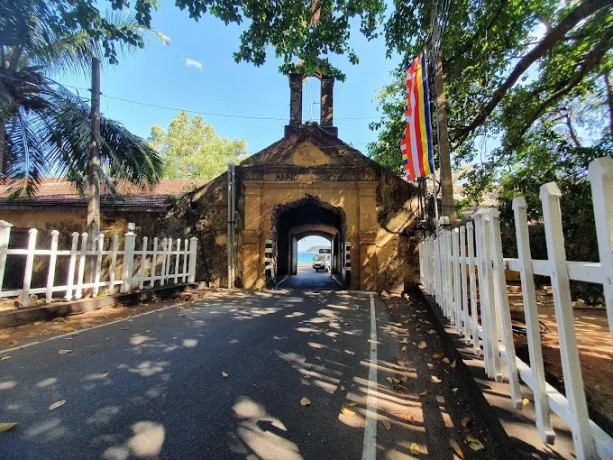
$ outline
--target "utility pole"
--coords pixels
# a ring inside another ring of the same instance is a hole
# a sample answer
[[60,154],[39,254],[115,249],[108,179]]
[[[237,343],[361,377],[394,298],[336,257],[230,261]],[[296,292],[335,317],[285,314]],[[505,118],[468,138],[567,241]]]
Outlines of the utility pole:
[[91,236],[91,240],[94,250],[100,231],[100,156],[99,152],[100,144],[100,62],[96,57],[92,57],[91,118],[91,134],[89,164],[88,205],[87,224],[89,232]]
[[[438,47],[438,52],[434,57],[436,58],[435,67],[434,84],[437,112],[439,165],[440,169],[440,180],[442,192],[442,216],[448,216],[451,222],[455,222],[455,210],[453,194],[453,188],[448,130],[446,108],[446,99],[444,85],[442,59],[440,55],[440,47]],[[436,15],[436,8],[432,8],[432,37],[438,36],[438,21]]]

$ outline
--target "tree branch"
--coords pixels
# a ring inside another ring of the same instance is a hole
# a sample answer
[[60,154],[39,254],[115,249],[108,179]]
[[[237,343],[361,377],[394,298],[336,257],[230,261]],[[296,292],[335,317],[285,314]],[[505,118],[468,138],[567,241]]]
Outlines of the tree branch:
[[540,43],[524,56],[517,64],[511,73],[501,85],[496,90],[490,100],[483,108],[478,116],[467,126],[463,128],[454,136],[456,141],[460,143],[474,130],[483,124],[485,120],[493,111],[498,105],[506,94],[529,67],[550,50],[559,42],[565,38],[566,34],[574,28],[579,23],[601,9],[613,4],[613,0],[586,0],[575,8],[544,36]]
[[609,112],[609,127],[611,136],[613,139],[613,87],[612,89],[613,84],[612,80],[608,73],[608,72],[602,74],[604,81],[605,86],[607,93],[607,101]]
[[613,43],[613,28],[609,28],[605,32],[603,37],[587,55],[579,66],[579,70],[561,83],[548,98],[541,102],[527,119],[524,123],[523,127],[517,135],[517,139],[521,138],[531,126],[546,110],[563,97],[569,94],[586,76],[589,72],[597,67]]

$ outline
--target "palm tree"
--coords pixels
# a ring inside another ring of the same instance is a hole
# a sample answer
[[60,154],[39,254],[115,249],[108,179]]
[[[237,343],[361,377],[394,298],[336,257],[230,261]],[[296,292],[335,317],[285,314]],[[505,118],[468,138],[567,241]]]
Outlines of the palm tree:
[[[92,135],[90,109],[86,103],[47,75],[53,71],[81,71],[89,73],[93,60],[104,57],[105,36],[114,34],[133,38],[127,42],[141,46],[146,35],[154,35],[167,42],[167,38],[157,32],[138,25],[133,19],[118,14],[104,20],[105,28],[94,34],[90,31],[65,34],[60,33],[46,21],[53,16],[44,3],[38,0],[13,2],[8,7],[0,7],[0,173],[6,178],[15,179],[13,194],[35,195],[39,179],[48,175],[68,177],[82,192],[87,184],[90,140]],[[99,148],[101,164],[100,173],[112,191],[110,177],[128,179],[137,184],[153,183],[157,181],[162,169],[162,162],[155,151],[141,138],[132,134],[118,122],[101,117],[101,138]]]

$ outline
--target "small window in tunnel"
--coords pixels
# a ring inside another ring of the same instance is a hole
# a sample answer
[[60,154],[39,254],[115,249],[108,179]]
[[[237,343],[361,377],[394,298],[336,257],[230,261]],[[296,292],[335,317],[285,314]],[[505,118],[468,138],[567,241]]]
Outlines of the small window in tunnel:
[[298,275],[313,272],[324,272],[330,270],[331,242],[325,238],[318,236],[308,236],[298,240]]

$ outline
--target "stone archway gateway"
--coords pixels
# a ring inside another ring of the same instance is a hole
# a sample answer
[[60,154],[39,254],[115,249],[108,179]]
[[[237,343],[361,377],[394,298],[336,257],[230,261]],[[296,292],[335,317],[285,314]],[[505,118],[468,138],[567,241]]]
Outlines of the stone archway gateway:
[[346,220],[344,211],[339,207],[335,207],[311,195],[308,195],[295,201],[275,206],[271,213],[271,232],[276,265],[275,276],[295,275],[297,271],[297,264],[298,254],[297,245],[299,240],[306,236],[315,235],[323,237],[331,242],[332,256],[331,269],[333,273],[344,276],[343,266],[346,231]]
[[[302,82],[306,74],[290,74],[290,122],[282,139],[248,158],[236,167],[236,207],[235,285],[247,288],[262,288],[267,287],[266,244],[272,242],[277,277],[294,274],[296,265],[296,242],[305,235],[320,235],[331,241],[333,250],[333,271],[348,282],[350,289],[402,291],[408,283],[416,282],[419,269],[415,243],[417,199],[417,189],[385,169],[337,137],[337,128],[333,126],[332,93],[334,78],[317,75],[321,82],[321,123],[302,123]],[[201,239],[199,268],[204,279],[222,287],[228,284],[227,249],[227,222],[228,182],[226,173],[189,195],[189,205],[174,214],[190,220]],[[345,258],[351,259],[351,278],[345,268]],[[347,246],[351,253],[344,253]]]

